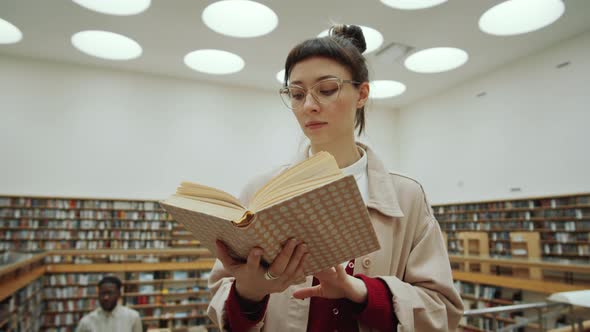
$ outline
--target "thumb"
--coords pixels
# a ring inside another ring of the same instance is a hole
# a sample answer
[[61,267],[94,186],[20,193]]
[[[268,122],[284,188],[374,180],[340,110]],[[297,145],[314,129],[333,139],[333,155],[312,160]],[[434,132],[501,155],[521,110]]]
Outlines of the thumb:
[[321,285],[322,284],[311,287],[303,288],[293,292],[292,296],[295,298],[299,299],[303,299],[311,297],[321,297],[323,292],[322,289]]

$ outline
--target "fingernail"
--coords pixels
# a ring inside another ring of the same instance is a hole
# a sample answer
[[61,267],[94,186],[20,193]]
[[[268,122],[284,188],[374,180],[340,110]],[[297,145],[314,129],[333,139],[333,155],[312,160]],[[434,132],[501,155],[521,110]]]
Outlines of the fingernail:
[[254,253],[255,256],[262,256],[262,254],[263,254],[261,250],[256,250]]

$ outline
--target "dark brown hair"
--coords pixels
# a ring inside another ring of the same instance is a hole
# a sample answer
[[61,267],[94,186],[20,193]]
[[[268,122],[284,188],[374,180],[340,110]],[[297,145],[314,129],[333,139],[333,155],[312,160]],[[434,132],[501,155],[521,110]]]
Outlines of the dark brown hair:
[[[285,63],[285,70],[284,85],[286,86],[291,72],[293,68],[297,63],[309,58],[318,56],[333,59],[347,68],[352,76],[352,80],[359,82],[368,82],[369,80],[367,67],[365,58],[362,54],[366,49],[366,43],[361,27],[354,25],[335,25],[329,31],[329,35],[326,37],[315,38],[307,40],[295,46],[290,52]],[[365,110],[364,106],[356,110],[355,119],[355,129],[358,128],[359,135],[365,130]]]
[[100,288],[103,284],[107,284],[107,283],[115,285],[116,288],[120,291],[122,284],[121,280],[117,277],[112,275],[110,275],[103,277],[98,283],[98,287]]

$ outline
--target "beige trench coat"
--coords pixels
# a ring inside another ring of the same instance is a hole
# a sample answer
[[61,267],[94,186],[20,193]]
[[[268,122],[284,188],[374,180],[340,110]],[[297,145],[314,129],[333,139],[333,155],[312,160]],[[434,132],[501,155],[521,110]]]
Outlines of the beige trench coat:
[[[412,179],[398,174],[387,172],[381,163],[370,148],[363,146],[367,150],[369,194],[367,203],[371,220],[381,245],[380,250],[355,260],[354,274],[361,274],[382,279],[388,285],[393,297],[394,310],[399,322],[398,331],[416,331],[420,332],[443,331],[455,331],[463,312],[463,303],[458,293],[454,288],[448,256],[440,228],[426,199],[423,189],[419,183]],[[305,283],[290,287],[282,293],[271,295],[264,319],[252,331],[306,331],[310,301],[291,299],[291,294],[299,288],[312,286],[312,277],[308,277]],[[224,306],[234,279],[224,269],[221,263],[217,259],[209,280],[209,286],[212,293],[212,299],[208,308],[208,314],[214,323],[226,330],[225,323],[226,315]],[[243,196],[243,201],[248,201],[252,194],[278,172],[274,172],[249,183]],[[359,331],[364,332],[375,331],[359,323]],[[308,156],[302,153],[294,162],[304,160]]]

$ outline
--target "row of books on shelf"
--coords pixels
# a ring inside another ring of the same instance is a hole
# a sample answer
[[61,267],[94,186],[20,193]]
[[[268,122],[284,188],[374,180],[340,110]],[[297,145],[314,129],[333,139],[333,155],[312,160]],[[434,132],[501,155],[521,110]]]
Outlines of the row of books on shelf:
[[499,240],[510,240],[510,232],[491,232],[493,233],[489,233],[489,236],[490,240],[494,241]]
[[48,275],[44,277],[45,286],[68,286],[72,285],[87,286],[92,285],[96,286],[97,284],[104,276],[103,274],[94,273],[90,273],[78,274],[71,273],[67,274],[54,274]]
[[153,230],[157,231],[172,230],[176,226],[174,222],[168,220],[164,221],[131,221],[111,220],[107,221],[85,220],[56,220],[22,219],[18,220],[0,219],[0,228],[20,229],[25,228],[30,228],[41,229],[45,228],[91,230],[97,229],[101,230],[114,229],[122,229]]
[[[542,247],[544,255],[559,255],[586,256],[590,257],[590,244],[545,244],[540,247]],[[496,242],[490,246],[490,254],[510,255],[519,256],[524,256],[528,255],[528,250],[521,248],[511,248],[510,243]],[[464,252],[464,249],[458,241],[453,240],[448,242],[449,253],[454,254],[460,254]]]
[[[144,283],[150,284],[171,281],[185,281],[194,282],[196,280],[205,280],[209,278],[211,272],[199,270],[185,270],[181,271],[164,271],[142,272],[126,272],[122,283],[127,287],[131,285],[138,285]],[[99,273],[60,273],[58,274],[51,274],[44,277],[44,286],[95,286],[107,274]]]
[[142,281],[165,280],[174,280],[201,279],[207,279],[210,275],[210,271],[194,270],[189,271],[185,270],[183,271],[165,271],[143,272],[130,272],[126,274],[126,281]]
[[[210,272],[206,271],[195,270],[191,271],[166,271],[144,272],[127,272],[123,281],[124,285],[131,284],[139,284],[143,282],[150,283],[155,281],[159,282],[174,281],[181,281],[188,280],[192,282],[197,279],[201,280],[205,280],[210,277]],[[80,286],[96,286],[98,282],[103,278],[105,274],[99,273],[62,273],[58,274],[45,275],[44,286],[69,286],[73,285]]]
[[457,291],[462,295],[470,296],[476,299],[498,299],[502,298],[502,288],[500,287],[481,285],[468,282],[459,281],[459,280],[454,282],[454,286]]
[[434,210],[437,214],[465,212],[483,210],[503,210],[527,208],[531,209],[543,207],[552,208],[564,207],[590,204],[590,196],[573,196],[569,197],[540,199],[519,200],[509,201],[491,202],[451,205],[436,206]]
[[43,299],[41,290],[42,288],[42,278],[39,278],[19,290],[15,293],[0,302],[0,322],[5,322],[0,327],[0,331],[36,331],[40,329],[40,324],[37,319],[28,319],[31,317],[41,317],[43,307],[42,304]]
[[590,207],[585,209],[577,208],[579,209],[547,210],[543,210],[531,212],[530,211],[514,212],[486,212],[466,214],[442,214],[436,215],[437,220],[444,222],[453,221],[484,221],[495,220],[518,219],[528,220],[535,219],[567,218],[578,219],[590,218]]
[[[168,306],[172,307],[177,306],[202,305],[206,305],[209,303],[209,299],[206,293],[198,293],[201,295],[195,295],[185,298],[181,301],[173,301],[167,300],[173,297],[169,297],[157,295],[140,295],[126,299],[125,303],[133,307],[136,306],[141,307],[142,305],[159,306],[163,307]],[[186,293],[186,290],[179,290],[176,292],[172,292],[167,294],[181,294]]]
[[[198,286],[176,286],[178,287],[169,286],[157,289],[149,286],[142,286],[137,293],[131,293],[125,292],[121,296],[127,298],[126,303],[131,304],[157,304],[162,302],[162,296],[169,296],[182,295],[191,296],[196,299],[201,298],[197,296],[208,296],[207,293],[203,291],[207,290]],[[44,299],[50,301],[66,300],[79,297],[94,298],[98,295],[97,287],[86,287],[69,286],[63,287],[48,288],[43,291]],[[202,303],[208,300],[204,297]]]
[[97,297],[98,293],[97,287],[89,287],[67,286],[69,287],[49,288],[45,288],[43,292],[45,300],[54,299],[67,299],[77,297]]
[[[494,324],[494,322],[491,318],[482,316],[476,317],[468,317],[462,320],[461,323],[464,332],[477,331],[493,331],[497,329],[502,329],[511,324],[503,320],[497,320]],[[504,313],[496,317],[507,319],[511,319],[509,314]]]
[[575,231],[590,232],[590,221],[583,221],[551,222],[547,221],[541,222],[519,221],[513,221],[509,222],[489,222],[485,223],[477,222],[467,222],[445,223],[441,223],[440,226],[443,231],[466,231],[473,230],[490,231],[518,229],[519,230],[523,229],[532,231],[539,230],[562,231]]
[[134,309],[139,312],[141,317],[148,318],[154,318],[169,319],[174,318],[179,319],[183,318],[188,319],[193,319],[198,317],[202,318],[206,318],[206,312],[204,309],[194,308],[189,310],[175,311],[168,311],[164,309],[160,308],[151,308],[149,309]]
[[[560,232],[556,231],[556,233],[546,232],[541,233],[541,241],[555,241],[564,243],[573,242],[586,242],[590,243],[590,233],[586,232],[575,233],[569,232]],[[488,235],[490,241],[501,241],[510,242],[510,232],[506,231],[507,232],[490,232]],[[453,233],[448,233],[452,240],[457,235]]]
[[128,210],[144,210],[146,211],[161,210],[161,209],[158,203],[154,201],[135,201],[113,200],[72,199],[58,199],[36,198],[14,197],[0,197],[0,207],[31,207],[48,208],[71,209],[105,209]]
[[53,312],[76,311],[90,311],[98,307],[99,303],[97,298],[86,298],[74,300],[73,299],[67,300],[45,300],[45,311]]
[[50,230],[44,229],[42,230],[34,230],[6,231],[0,230],[0,240],[85,240],[102,240],[106,239],[121,240],[149,240],[170,239],[170,232],[142,231],[131,231],[109,230],[98,230],[86,231],[74,230],[70,231],[62,230]]
[[102,263],[119,263],[123,262],[128,263],[155,263],[164,262],[185,263],[194,262],[200,255],[187,254],[186,256],[180,255],[162,256],[134,254],[133,255],[127,254],[110,254],[108,255],[98,255],[100,256],[92,255],[52,255],[45,257],[45,262],[48,264],[57,264],[61,263],[66,264],[79,264]]
[[[160,298],[159,301],[132,301],[128,300],[124,301],[124,304],[134,309],[142,309],[142,306],[148,305],[152,308],[172,309],[192,307],[207,307],[209,300],[208,298],[188,298],[177,301],[171,301]],[[91,311],[98,307],[99,303],[97,298],[84,298],[83,299],[73,300],[49,300],[45,301],[45,312],[62,312],[85,311]],[[142,295],[137,297],[141,299]]]
[[82,318],[86,313],[84,312],[74,312],[70,313],[52,314],[47,314],[43,315],[43,325],[47,327],[53,326],[57,326],[72,325],[72,326],[77,325]]
[[53,250],[79,249],[84,250],[107,249],[164,249],[170,247],[168,243],[170,241],[154,240],[74,240],[48,240],[40,241],[20,240],[20,242],[16,241],[0,241],[0,251],[28,251]]
[[93,210],[71,210],[49,209],[35,209],[31,210],[27,209],[20,209],[0,208],[0,218],[41,218],[64,219],[85,219],[110,220],[114,219],[123,220],[167,220],[169,215],[165,212],[132,211],[116,210],[111,211]]
[[[159,308],[155,308],[153,309],[139,309],[140,316],[143,321],[164,320],[178,320],[174,322],[176,327],[185,326],[191,326],[206,325],[211,323],[207,316],[205,311],[201,309],[195,309],[183,311],[166,312]],[[53,327],[70,326],[77,326],[79,322],[86,313],[88,312],[84,311],[79,312],[59,313],[47,313],[43,315],[43,330]],[[17,330],[20,331],[28,331],[28,329]]]
[[578,244],[580,245],[572,244],[543,244],[543,254],[548,255],[564,255],[583,256],[587,256],[586,258],[590,259],[590,244]]
[[541,233],[541,241],[556,241],[565,243],[570,242],[580,242],[585,241],[590,243],[590,234],[585,232],[581,233],[564,233],[557,232],[553,233]]

